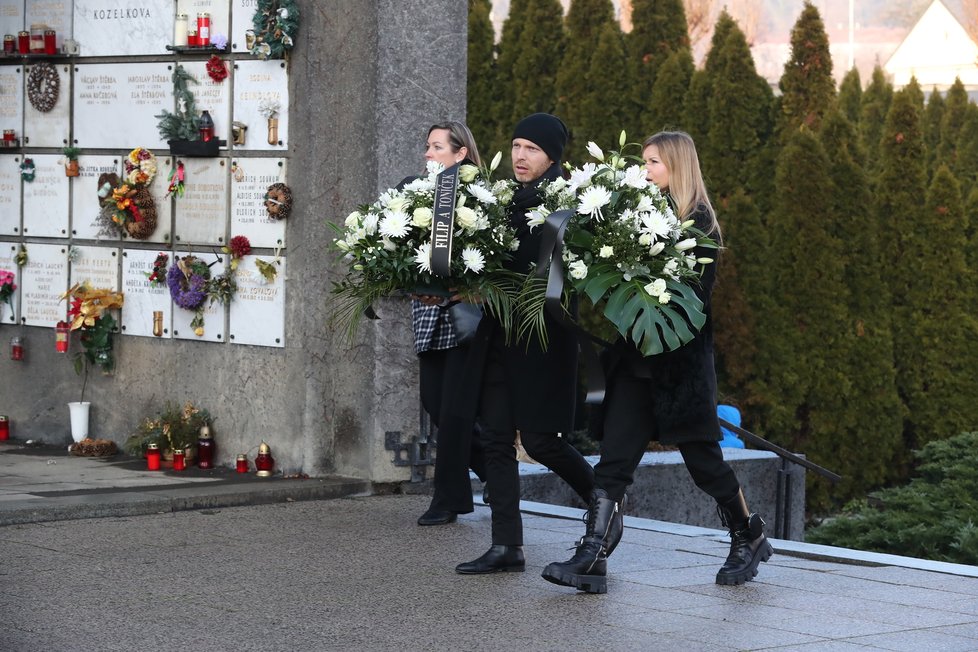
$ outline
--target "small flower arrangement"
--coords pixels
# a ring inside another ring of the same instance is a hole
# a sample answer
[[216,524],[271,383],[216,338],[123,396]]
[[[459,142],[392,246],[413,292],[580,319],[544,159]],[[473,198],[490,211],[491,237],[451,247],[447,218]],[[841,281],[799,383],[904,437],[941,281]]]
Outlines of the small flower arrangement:
[[14,283],[15,279],[14,273],[10,271],[0,269],[0,301],[8,304],[13,311],[13,307],[11,297],[13,293],[17,288],[17,285]]
[[150,151],[144,148],[139,147],[132,150],[124,160],[125,178],[127,183],[133,186],[148,186],[153,180],[158,171],[155,155]]
[[227,246],[222,247],[222,251],[226,254],[230,255],[230,268],[232,271],[236,270],[240,260],[251,253],[252,249],[249,239],[245,236],[238,235],[231,238]]
[[73,359],[77,373],[87,372],[88,364],[98,365],[106,372],[110,372],[114,367],[114,358],[112,352],[112,335],[117,323],[109,311],[121,308],[124,302],[123,293],[104,288],[93,288],[88,282],[74,285],[61,296],[62,300],[70,299],[68,314],[70,331],[81,331],[80,340],[84,350]]
[[343,227],[331,225],[341,235],[333,241],[333,247],[351,267],[347,276],[333,287],[339,305],[336,317],[353,334],[360,315],[377,299],[402,291],[430,294],[457,294],[482,297],[487,309],[508,324],[511,299],[516,294],[510,283],[518,283],[518,275],[503,268],[519,245],[515,230],[510,226],[507,210],[515,189],[514,181],[491,181],[491,175],[501,159],[498,153],[489,168],[481,170],[473,164],[460,166],[454,213],[454,227],[450,276],[445,278],[434,275],[431,268],[431,230],[436,181],[443,166],[429,161],[426,174],[397,189],[388,189],[372,204],[362,206],[347,217]]
[[[526,214],[530,228],[540,228],[551,214],[564,211],[558,218],[567,220],[562,255],[567,282],[578,292],[588,297],[593,304],[602,306],[604,315],[622,336],[628,338],[647,356],[675,349],[689,342],[705,322],[702,302],[692,290],[700,275],[697,265],[711,263],[712,259],[694,257],[694,247],[716,248],[718,244],[698,230],[691,221],[680,223],[663,192],[646,180],[646,171],[640,158],[613,151],[607,155],[592,141],[586,149],[596,161],[570,170],[570,180],[561,178],[543,185],[544,203]],[[521,293],[521,332],[533,331],[545,338],[543,315],[545,303],[545,280],[532,276]],[[625,149],[625,135],[622,131],[619,146]]]
[[201,426],[211,426],[213,419],[207,410],[197,407],[192,401],[188,401],[181,406],[167,401],[162,411],[151,417],[145,418],[138,427],[136,432],[129,437],[123,446],[129,454],[140,456],[144,455],[150,443],[156,443],[163,452],[181,449],[186,450],[196,445]]
[[150,272],[144,272],[151,286],[158,287],[166,285],[167,281],[167,271],[169,260],[169,255],[160,251],[154,261],[152,271]]
[[204,319],[203,312],[208,298],[212,304],[216,301],[226,304],[233,300],[237,287],[231,272],[212,277],[210,267],[217,263],[219,259],[209,264],[196,256],[190,254],[181,258],[177,257],[167,273],[166,280],[172,298],[177,307],[196,312],[190,326],[198,337],[204,336]]

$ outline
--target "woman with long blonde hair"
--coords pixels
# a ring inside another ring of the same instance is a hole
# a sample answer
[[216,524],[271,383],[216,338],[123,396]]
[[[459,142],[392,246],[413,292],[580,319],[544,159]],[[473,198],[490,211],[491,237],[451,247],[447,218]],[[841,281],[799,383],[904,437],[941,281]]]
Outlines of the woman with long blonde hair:
[[[631,342],[621,338],[610,351],[607,369],[607,392],[603,411],[600,459],[595,468],[595,488],[591,498],[586,532],[570,561],[550,563],[542,574],[549,581],[591,593],[606,593],[606,559],[617,542],[614,525],[628,486],[650,440],[677,446],[696,485],[716,500],[721,520],[731,533],[731,548],[715,579],[718,584],[742,584],[756,576],[758,564],[770,558],[774,550],[763,533],[763,520],[748,510],[741,487],[731,467],[724,460],[719,443],[721,433],[717,416],[711,305],[711,294],[716,274],[715,251],[701,247],[694,251],[701,272],[700,283],[695,289],[704,306],[707,322],[692,341],[673,351],[645,358]],[[707,194],[693,140],[684,132],[659,132],[642,143],[648,179],[667,194],[680,221],[693,220],[698,228],[719,241],[721,231]]]

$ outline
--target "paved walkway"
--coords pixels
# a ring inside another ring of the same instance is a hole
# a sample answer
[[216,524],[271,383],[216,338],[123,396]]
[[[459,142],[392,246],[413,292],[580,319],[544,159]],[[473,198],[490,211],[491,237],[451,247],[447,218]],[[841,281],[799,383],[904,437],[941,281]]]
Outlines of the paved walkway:
[[317,480],[238,477],[232,472],[148,473],[136,461],[71,458],[58,451],[32,451],[0,444],[0,650],[15,652],[93,650],[637,650],[978,650],[978,569],[776,540],[777,553],[753,582],[741,587],[718,587],[712,580],[728,549],[723,532],[628,517],[624,539],[610,562],[608,594],[586,595],[548,583],[538,576],[546,562],[568,558],[568,549],[581,530],[580,511],[525,502],[527,573],[461,577],[453,572],[454,564],[479,556],[488,545],[489,511],[483,506],[448,527],[419,528],[413,523],[428,502],[424,495],[372,495],[367,483],[342,479]]

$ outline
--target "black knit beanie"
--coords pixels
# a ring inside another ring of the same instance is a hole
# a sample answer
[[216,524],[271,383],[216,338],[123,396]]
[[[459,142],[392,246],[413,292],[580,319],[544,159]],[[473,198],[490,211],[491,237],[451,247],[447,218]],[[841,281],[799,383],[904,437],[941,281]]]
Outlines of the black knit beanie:
[[543,150],[553,162],[560,163],[563,151],[567,143],[568,137],[568,130],[562,121],[554,115],[543,113],[535,113],[524,118],[514,127],[512,139],[521,138],[531,141]]

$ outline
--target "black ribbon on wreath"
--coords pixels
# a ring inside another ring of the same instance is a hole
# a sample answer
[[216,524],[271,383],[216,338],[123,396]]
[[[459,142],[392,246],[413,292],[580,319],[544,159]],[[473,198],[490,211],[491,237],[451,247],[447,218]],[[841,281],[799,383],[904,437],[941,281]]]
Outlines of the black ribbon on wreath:
[[454,226],[454,214],[459,175],[460,164],[457,163],[437,175],[433,204],[433,215],[431,227],[431,242],[430,265],[432,273],[437,276],[446,277],[450,276],[450,268]]
[[552,212],[544,221],[539,257],[537,262],[536,275],[541,278],[547,275],[547,283],[545,297],[545,309],[563,326],[572,332],[578,339],[587,374],[587,391],[585,403],[591,405],[600,405],[604,400],[606,389],[605,377],[598,352],[594,346],[611,347],[611,343],[588,332],[569,316],[561,303],[564,289],[563,248],[563,238],[568,223],[573,214],[572,209]]

